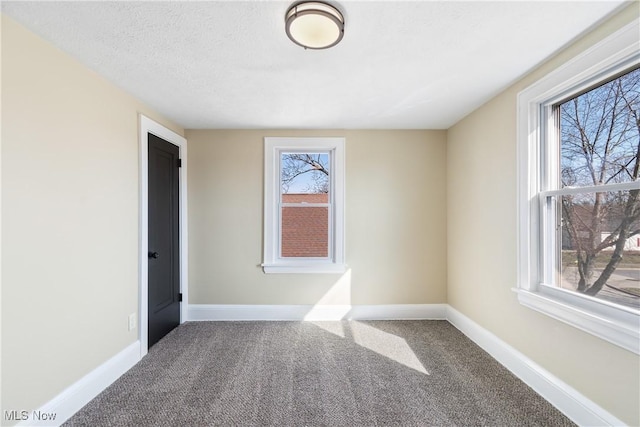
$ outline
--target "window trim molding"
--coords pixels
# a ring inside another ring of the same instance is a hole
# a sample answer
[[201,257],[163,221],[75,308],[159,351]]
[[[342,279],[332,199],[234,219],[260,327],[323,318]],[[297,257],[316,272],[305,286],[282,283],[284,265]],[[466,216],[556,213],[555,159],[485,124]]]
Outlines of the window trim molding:
[[517,97],[517,219],[518,223],[517,238],[517,285],[515,291],[521,304],[640,355],[640,316],[598,302],[593,298],[571,295],[567,292],[557,292],[539,284],[542,277],[542,220],[540,197],[544,196],[544,174],[541,168],[543,159],[541,154],[545,137],[550,133],[548,106],[614,75],[622,69],[640,63],[640,48],[637,36],[640,25],[640,18],[635,20],[548,74],[520,92]]
[[[264,137],[265,152],[264,213],[264,236],[263,261],[262,266],[264,273],[323,273],[338,274],[346,272],[344,238],[345,172],[344,137]],[[298,259],[279,257],[279,247],[280,241],[278,220],[279,180],[279,153],[287,151],[310,151],[329,152],[332,170],[331,179],[333,219],[330,229],[330,241],[329,258],[325,259],[302,258]]]

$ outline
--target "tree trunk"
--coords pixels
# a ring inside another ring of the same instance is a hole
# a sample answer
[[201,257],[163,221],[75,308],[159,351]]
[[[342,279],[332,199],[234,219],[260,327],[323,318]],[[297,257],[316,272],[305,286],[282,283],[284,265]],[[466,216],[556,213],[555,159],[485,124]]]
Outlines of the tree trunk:
[[584,292],[588,295],[595,296],[604,286],[616,269],[621,260],[626,242],[631,230],[632,222],[637,217],[638,203],[640,190],[631,190],[625,208],[624,217],[621,224],[617,242],[614,248],[614,251],[608,263],[598,279],[589,287]]
[[590,280],[592,276],[593,272],[593,266],[595,259],[595,257],[587,253],[584,258],[579,254],[577,258],[578,264],[578,271],[580,276],[577,289],[578,292],[584,292],[588,289]]

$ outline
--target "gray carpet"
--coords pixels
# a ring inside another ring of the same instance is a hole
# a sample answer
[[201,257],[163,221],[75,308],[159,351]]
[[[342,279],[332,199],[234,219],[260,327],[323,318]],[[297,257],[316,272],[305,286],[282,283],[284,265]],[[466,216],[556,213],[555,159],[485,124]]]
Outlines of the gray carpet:
[[335,322],[197,322],[182,324],[152,348],[147,356],[64,424],[68,426],[349,426],[397,425],[402,426],[545,426],[573,425],[568,419],[447,322],[442,321],[343,321]]

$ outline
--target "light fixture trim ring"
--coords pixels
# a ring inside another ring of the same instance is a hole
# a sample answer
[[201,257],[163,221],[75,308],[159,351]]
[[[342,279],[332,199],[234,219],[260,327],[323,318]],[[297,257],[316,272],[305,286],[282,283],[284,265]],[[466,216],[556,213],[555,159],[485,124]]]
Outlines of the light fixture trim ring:
[[[335,46],[343,39],[345,22],[343,14],[334,6],[328,3],[317,1],[300,1],[290,6],[285,15],[285,30],[289,39],[296,44],[306,49],[319,50],[326,49]],[[298,40],[291,34],[290,28],[292,24],[296,19],[306,15],[318,15],[331,20],[336,26],[338,30],[337,38],[330,44],[317,47],[309,46]],[[317,5],[330,10],[330,12],[319,8],[313,8]],[[299,10],[300,6],[306,6],[306,8]]]

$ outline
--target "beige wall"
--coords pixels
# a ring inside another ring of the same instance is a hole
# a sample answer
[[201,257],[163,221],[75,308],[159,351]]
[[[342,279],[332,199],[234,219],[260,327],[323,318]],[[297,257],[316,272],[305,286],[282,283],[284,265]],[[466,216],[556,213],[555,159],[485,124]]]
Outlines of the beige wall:
[[[127,315],[138,311],[138,111],[159,120],[155,114],[133,98],[3,15],[2,27],[2,410],[35,410],[137,339],[137,331],[127,331]],[[176,133],[184,130],[165,121]]]
[[[188,130],[187,137],[189,146],[188,153],[190,269],[189,304],[365,304],[446,303],[446,252],[445,131],[330,131]],[[350,270],[341,281],[341,275],[314,275],[264,274],[259,265],[262,261],[263,197],[263,140],[264,136],[344,136],[346,141],[346,261]]]
[[637,405],[640,400],[640,358],[634,354],[520,305],[512,289],[516,284],[516,99],[518,92],[551,70],[631,20],[638,12],[636,4],[578,42],[449,129],[447,149],[448,245],[448,303],[511,345],[629,425],[640,425],[640,412]]

